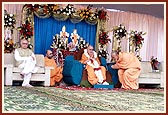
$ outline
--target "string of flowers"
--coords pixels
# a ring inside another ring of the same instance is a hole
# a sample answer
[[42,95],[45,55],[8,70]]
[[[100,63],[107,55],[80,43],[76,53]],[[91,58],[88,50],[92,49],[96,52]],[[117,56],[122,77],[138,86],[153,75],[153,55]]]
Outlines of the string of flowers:
[[[37,16],[42,17],[48,17],[52,15],[54,18],[59,19],[60,19],[61,16],[61,19],[67,18],[67,15],[71,20],[72,16],[73,18],[76,17],[77,17],[76,19],[82,21],[81,19],[90,19],[85,21],[89,21],[91,22],[96,19],[100,19],[101,21],[109,19],[108,18],[108,16],[106,11],[102,8],[103,9],[99,9],[97,8],[96,10],[91,8],[94,5],[89,5],[85,8],[77,10],[75,9],[73,4],[69,4],[65,7],[61,7],[61,5],[57,4],[33,4],[35,5],[30,4],[26,4],[23,6],[27,8],[24,8],[30,13],[34,12]],[[65,14],[65,16],[64,16],[60,14]],[[80,17],[82,18],[79,18]],[[95,24],[95,21],[94,22]]]
[[13,32],[13,30],[15,27],[16,22],[15,15],[13,14],[9,14],[5,9],[4,12],[4,34],[5,32],[4,39],[4,53],[11,53],[14,49],[14,44],[12,36]]
[[130,33],[130,37],[129,38],[131,47],[133,44],[135,47],[135,52],[136,52],[141,49],[142,46],[144,42],[144,38],[142,36],[146,34],[146,32],[141,32],[143,31],[139,32],[135,31],[132,30]]

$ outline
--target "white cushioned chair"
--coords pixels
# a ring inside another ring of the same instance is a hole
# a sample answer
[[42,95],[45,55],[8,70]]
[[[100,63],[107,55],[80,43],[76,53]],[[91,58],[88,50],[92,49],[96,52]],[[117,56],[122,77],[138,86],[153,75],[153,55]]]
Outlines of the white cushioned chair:
[[[21,69],[15,66],[15,62],[14,55],[13,53],[5,53],[4,56],[4,85],[12,85],[13,83],[13,81],[23,81],[23,79],[22,79],[20,74],[21,70]],[[40,54],[35,54],[37,62],[36,66],[39,68],[37,72],[38,73],[33,73],[31,79],[31,81],[42,81],[44,86],[50,86],[50,69],[52,69],[52,67],[45,67],[44,60],[44,55]]]

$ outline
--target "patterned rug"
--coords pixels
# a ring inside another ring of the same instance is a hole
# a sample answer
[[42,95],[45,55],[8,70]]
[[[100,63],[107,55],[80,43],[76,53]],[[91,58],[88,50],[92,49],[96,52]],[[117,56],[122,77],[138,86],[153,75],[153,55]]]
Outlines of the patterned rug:
[[35,112],[74,112],[72,111],[81,112],[79,111],[87,112],[85,111],[96,112],[100,111],[107,112],[145,112],[143,111],[152,112],[165,112],[165,103],[164,90],[162,89],[141,89],[135,90],[113,89],[100,89],[86,88],[82,88],[77,86],[63,87],[38,87],[28,88],[17,86],[5,86],[4,89],[3,102],[4,100],[3,106],[4,112],[26,112],[30,111]]

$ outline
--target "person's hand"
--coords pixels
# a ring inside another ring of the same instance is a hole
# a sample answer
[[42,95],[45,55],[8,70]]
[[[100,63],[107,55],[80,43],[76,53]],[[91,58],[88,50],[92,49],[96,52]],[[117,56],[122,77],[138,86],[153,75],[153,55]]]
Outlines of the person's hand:
[[116,64],[111,66],[113,69],[119,69],[118,65]]

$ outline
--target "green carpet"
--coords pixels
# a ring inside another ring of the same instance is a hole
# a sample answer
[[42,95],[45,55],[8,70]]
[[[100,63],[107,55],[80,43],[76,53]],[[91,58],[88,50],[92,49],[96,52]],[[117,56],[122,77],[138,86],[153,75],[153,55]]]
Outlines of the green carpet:
[[165,110],[164,90],[162,89],[146,89],[132,90],[114,89],[110,90],[104,89],[103,90],[99,89],[96,90],[91,88],[90,89],[75,87],[67,87],[63,88],[57,87],[38,87],[28,88],[17,86],[9,87],[11,86],[5,86],[4,89],[4,101],[3,106],[4,112],[24,112],[28,111],[45,112],[56,112],[60,111],[64,112],[73,111],[102,111],[106,112],[109,111],[111,112],[128,111],[140,112],[138,111],[156,112],[154,111],[160,112],[164,112]]

